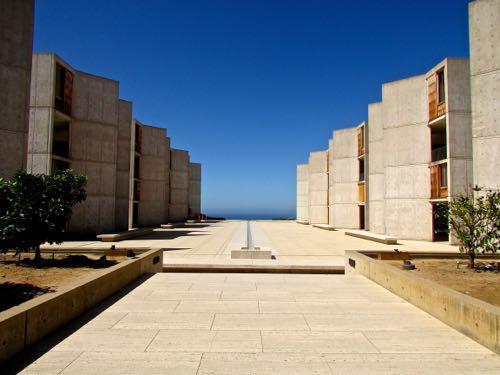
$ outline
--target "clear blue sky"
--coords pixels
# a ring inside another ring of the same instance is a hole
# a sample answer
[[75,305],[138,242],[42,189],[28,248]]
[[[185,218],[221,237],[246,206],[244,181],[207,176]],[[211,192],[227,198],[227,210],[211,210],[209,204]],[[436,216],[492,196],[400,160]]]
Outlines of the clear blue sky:
[[134,102],[134,116],[145,123],[167,128],[173,147],[190,150],[192,160],[203,164],[202,201],[204,212],[289,212],[295,210],[295,165],[306,161],[309,151],[325,149],[332,130],[356,125],[367,118],[367,104],[381,100],[381,83],[425,72],[445,57],[468,56],[467,0],[417,0],[300,1],[270,0],[263,1],[209,0],[198,1],[122,0],[44,0],[36,2],[35,51],[51,51],[59,54],[77,69],[119,80],[121,97]]

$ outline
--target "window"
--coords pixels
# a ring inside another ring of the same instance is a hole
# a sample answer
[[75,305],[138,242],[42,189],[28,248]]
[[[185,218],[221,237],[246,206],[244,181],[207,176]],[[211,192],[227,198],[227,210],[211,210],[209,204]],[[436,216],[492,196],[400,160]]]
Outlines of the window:
[[445,95],[445,80],[444,69],[437,73],[438,96],[438,103],[440,103],[444,102],[446,98]]
[[447,164],[442,164],[438,167],[440,167],[440,187],[447,187]]
[[361,159],[359,161],[359,181],[365,181],[364,161],[365,160]]

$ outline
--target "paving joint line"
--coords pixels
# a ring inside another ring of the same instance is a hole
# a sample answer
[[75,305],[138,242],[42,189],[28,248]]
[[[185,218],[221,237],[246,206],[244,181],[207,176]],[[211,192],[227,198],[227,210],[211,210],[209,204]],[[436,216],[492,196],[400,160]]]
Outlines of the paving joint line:
[[147,351],[147,350],[151,344],[158,335],[160,331],[160,330],[159,328],[148,344],[144,350],[144,353],[148,352]]
[[56,374],[61,374],[63,372],[72,364],[78,359],[82,356],[85,351],[81,351],[78,355],[79,356],[77,356],[60,371]]

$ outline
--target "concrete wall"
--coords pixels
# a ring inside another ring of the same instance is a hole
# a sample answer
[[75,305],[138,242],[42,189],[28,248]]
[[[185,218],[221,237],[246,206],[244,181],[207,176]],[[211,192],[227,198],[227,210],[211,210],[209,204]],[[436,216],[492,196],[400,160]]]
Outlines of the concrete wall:
[[77,71],[74,76],[73,89],[72,119],[70,127],[70,150],[71,168],[77,173],[85,174],[88,178],[87,189],[87,200],[74,207],[70,227],[71,232],[81,234],[88,234],[107,233],[114,231],[115,221],[115,200],[117,176],[117,154],[119,111],[120,107],[118,95],[119,82]]
[[309,156],[309,220],[310,224],[328,224],[328,151],[319,151],[317,152],[311,152]]
[[115,231],[123,231],[128,229],[131,224],[129,220],[130,188],[131,144],[132,114],[132,103],[124,100],[119,100],[118,121],[117,152],[116,177],[115,221]]
[[168,179],[166,161],[167,163],[166,154],[168,152],[166,140],[166,129],[150,126],[143,125],[142,130],[142,149],[140,159],[140,173],[141,187],[139,205],[138,222],[139,226],[158,226],[168,221],[168,202],[166,198],[168,195],[166,191],[167,184],[166,179]]
[[80,279],[74,284],[61,288],[54,293],[49,293],[30,300],[10,309],[0,312],[0,362],[4,361],[37,342],[47,335],[68,323],[146,273],[153,273],[162,272],[163,260],[163,249],[152,249],[133,258],[129,258],[107,269],[97,270],[89,276]]
[[500,189],[500,129],[500,18],[500,0],[478,0],[469,4],[470,63],[470,70],[472,109],[473,165],[474,183],[487,189]]
[[309,168],[308,164],[298,164],[297,167],[297,187],[296,185],[297,193],[296,220],[301,222],[308,223],[309,221]]
[[189,155],[188,151],[175,149],[171,149],[170,186],[170,221],[175,222],[184,221],[188,216],[189,192]]
[[189,216],[197,216],[201,214],[201,164],[197,163],[189,163],[189,206],[188,210]]
[[369,168],[367,168],[368,174],[368,197],[367,199],[369,208],[368,213],[369,220],[367,229],[376,233],[385,233],[385,221],[384,217],[385,197],[384,166],[383,131],[382,110],[382,102],[377,103],[373,103],[368,106],[368,117],[369,131],[367,139],[367,143],[370,151],[367,156]]
[[359,228],[358,188],[358,176],[357,133],[357,127],[339,130],[333,132],[333,155],[332,159],[333,177],[332,191],[333,201],[332,216],[333,222],[329,224],[338,228]]
[[432,208],[429,202],[430,192],[430,174],[429,170],[430,156],[430,134],[427,125],[428,118],[425,75],[384,84],[382,88],[383,108],[383,130],[385,210],[384,210],[386,235],[404,239],[432,240]]
[[33,36],[34,12],[34,0],[0,0],[0,7],[0,135],[2,142],[0,149],[0,178],[10,178],[18,169],[26,167],[27,138],[29,122],[28,118]]
[[34,173],[50,173],[51,165],[52,141],[53,134],[55,82],[55,70],[56,58],[54,54],[43,53],[37,53],[32,55],[32,65],[30,98],[29,121],[28,151],[27,158],[27,171]]

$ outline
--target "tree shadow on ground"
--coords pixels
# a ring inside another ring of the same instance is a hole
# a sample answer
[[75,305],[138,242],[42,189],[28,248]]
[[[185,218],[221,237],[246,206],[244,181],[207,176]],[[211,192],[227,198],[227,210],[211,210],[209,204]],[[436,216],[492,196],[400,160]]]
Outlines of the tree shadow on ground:
[[78,330],[93,319],[98,315],[105,310],[139,286],[154,274],[145,274],[133,282],[116,293],[106,299],[95,307],[91,309],[66,325],[60,328],[37,343],[18,354],[13,357],[5,363],[3,363],[0,373],[5,374],[17,374],[69,336]]
[[43,258],[39,261],[29,258],[6,260],[5,259],[0,261],[1,264],[9,264],[24,267],[44,269],[45,268],[89,268],[96,269],[107,268],[118,263],[116,260],[108,260],[105,256],[98,259],[93,259],[83,255],[69,255],[61,259]]
[[8,309],[14,306],[18,305],[35,297],[48,293],[55,292],[55,289],[48,287],[39,287],[32,284],[26,283],[21,283],[5,282],[0,285],[0,312]]

